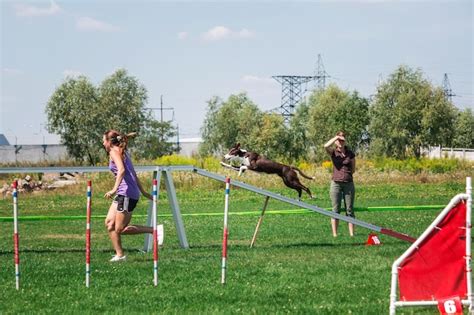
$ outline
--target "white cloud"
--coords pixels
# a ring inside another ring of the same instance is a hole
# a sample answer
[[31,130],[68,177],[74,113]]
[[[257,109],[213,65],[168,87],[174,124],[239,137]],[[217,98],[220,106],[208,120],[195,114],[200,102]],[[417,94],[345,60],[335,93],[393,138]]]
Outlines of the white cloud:
[[118,31],[121,29],[118,27],[101,21],[88,17],[81,17],[77,19],[76,23],[76,27],[78,30],[85,31],[92,31],[109,32],[113,32]]
[[83,73],[79,71],[75,70],[67,69],[63,71],[63,76],[66,77],[78,77],[82,75],[83,75]]
[[184,32],[179,32],[177,36],[179,38],[177,39],[184,40],[188,37],[188,34],[189,36],[188,32],[186,32],[182,31]]
[[23,71],[19,69],[13,68],[2,68],[2,73],[4,73],[6,75],[19,75],[23,74]]
[[237,33],[237,37],[242,38],[253,38],[255,37],[255,33],[249,30],[244,28]]
[[244,28],[239,31],[235,31],[228,28],[224,26],[215,26],[202,34],[202,38],[207,41],[215,41],[227,39],[232,38],[237,38],[246,39],[256,37],[254,32]]
[[61,9],[54,1],[51,1],[50,6],[45,8],[26,4],[16,4],[14,7],[16,12],[16,16],[25,17],[50,16],[58,13],[62,10]]
[[210,41],[222,40],[223,39],[230,37],[230,36],[232,32],[231,30],[223,26],[217,26],[213,28],[202,34],[203,39]]

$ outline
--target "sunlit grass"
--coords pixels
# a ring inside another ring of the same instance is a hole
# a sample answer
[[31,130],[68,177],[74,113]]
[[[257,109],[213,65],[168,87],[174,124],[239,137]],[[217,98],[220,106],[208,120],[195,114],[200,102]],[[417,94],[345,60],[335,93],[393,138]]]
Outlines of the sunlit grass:
[[[172,216],[160,217],[160,221],[165,227],[165,244],[160,250],[159,285],[155,288],[152,284],[152,255],[138,252],[143,248],[143,236],[126,236],[123,241],[128,257],[126,264],[112,264],[108,262],[113,253],[103,223],[103,219],[94,219],[92,223],[92,265],[91,288],[86,289],[84,284],[85,272],[85,221],[20,221],[21,273],[22,286],[18,293],[14,288],[12,222],[0,222],[0,293],[0,314],[33,313],[149,313],[196,314],[208,313],[231,314],[238,313],[383,314],[388,312],[391,263],[409,246],[405,242],[380,235],[383,246],[364,246],[369,230],[356,227],[356,237],[350,238],[345,224],[341,224],[340,237],[331,237],[329,218],[314,214],[270,215],[265,216],[255,247],[248,248],[259,215],[236,216],[231,213],[261,210],[265,197],[240,189],[232,189],[230,199],[228,281],[224,287],[220,283],[220,267],[222,228],[222,216],[183,216],[184,223],[191,248],[187,250],[180,249]],[[464,178],[458,178],[432,183],[387,181],[383,183],[376,181],[356,183],[356,207],[391,205],[404,205],[445,204],[456,194],[464,191]],[[64,189],[33,194],[21,194],[19,198],[19,215],[85,215],[85,180],[89,177],[82,177],[78,185]],[[222,213],[224,200],[223,184],[189,173],[177,173],[174,177],[182,214]],[[439,211],[388,211],[384,212],[357,212],[358,219],[417,237],[429,224]],[[110,174],[92,175],[93,183],[93,215],[105,215],[110,202],[102,197],[110,187],[113,179]],[[297,197],[295,192],[285,188],[278,177],[254,174],[249,172],[239,179],[293,198]],[[325,181],[308,183],[317,199],[304,201],[323,207],[330,207],[327,177]],[[159,214],[170,214],[166,193],[163,186],[160,193]],[[11,216],[11,198],[0,199],[0,217]],[[437,310],[412,308],[398,312],[402,314],[433,314]],[[295,209],[290,205],[271,200],[267,210]],[[147,200],[141,200],[135,214],[145,215],[148,205]],[[151,174],[143,174],[142,181],[150,188]],[[136,216],[134,223],[145,224],[145,217]]]

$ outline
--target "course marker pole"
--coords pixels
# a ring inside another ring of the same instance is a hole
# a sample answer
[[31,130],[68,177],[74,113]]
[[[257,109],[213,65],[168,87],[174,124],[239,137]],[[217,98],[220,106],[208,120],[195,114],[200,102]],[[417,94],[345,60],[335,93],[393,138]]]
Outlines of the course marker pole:
[[472,260],[472,250],[471,248],[472,230],[472,181],[471,177],[466,177],[466,193],[468,196],[467,202],[466,217],[466,254],[465,258],[466,262],[466,268],[467,290],[467,296],[469,303],[469,311],[474,314],[474,295],[472,285],[472,266],[471,268]]
[[158,282],[158,242],[157,221],[157,180],[153,178],[153,191],[152,195],[153,199],[152,216],[153,234],[153,257],[154,265],[153,269],[154,275],[154,286],[157,286]]
[[91,249],[90,251],[91,243],[91,203],[92,189],[92,185],[91,180],[87,180],[87,194],[86,217],[86,287],[89,288],[90,284],[90,255]]
[[17,188],[18,184],[16,180],[12,183],[13,189],[13,205],[14,227],[14,233],[13,237],[14,241],[14,253],[15,271],[16,285],[16,289],[19,290],[20,286],[20,267],[19,248],[19,244],[18,221],[18,192]]
[[223,243],[222,248],[222,264],[221,283],[225,285],[226,279],[226,269],[227,251],[228,229],[227,223],[228,221],[228,207],[229,203],[230,183],[230,178],[226,177],[225,181],[226,185],[225,194],[225,199],[224,220]]

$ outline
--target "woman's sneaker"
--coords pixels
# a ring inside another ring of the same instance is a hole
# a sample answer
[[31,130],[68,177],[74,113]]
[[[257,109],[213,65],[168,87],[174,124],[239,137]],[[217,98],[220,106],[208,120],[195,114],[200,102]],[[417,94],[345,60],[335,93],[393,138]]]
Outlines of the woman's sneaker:
[[113,256],[110,260],[110,262],[117,262],[124,261],[126,260],[126,256],[124,255],[125,256],[120,256],[117,255]]

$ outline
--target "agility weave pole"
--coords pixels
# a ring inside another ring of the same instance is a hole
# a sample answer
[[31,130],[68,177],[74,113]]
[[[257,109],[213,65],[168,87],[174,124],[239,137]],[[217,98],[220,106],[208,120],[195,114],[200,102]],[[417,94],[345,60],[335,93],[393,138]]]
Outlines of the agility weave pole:
[[18,188],[17,190],[18,185],[17,181],[14,181],[12,185],[13,187],[13,206],[14,228],[14,232],[13,236],[14,242],[14,253],[15,273],[16,285],[16,289],[19,290],[20,286],[20,267],[19,246],[19,242],[18,219]]
[[395,315],[397,307],[408,306],[437,306],[442,314],[462,314],[462,305],[469,307],[470,314],[474,314],[474,297],[472,289],[471,253],[472,183],[469,176],[466,180],[466,193],[456,195],[422,234],[392,265],[391,289],[390,298],[390,314]]
[[152,212],[153,212],[152,216],[153,216],[152,220],[153,230],[153,262],[154,286],[158,286],[158,242],[157,219],[157,180],[153,178],[153,190],[152,194],[153,200],[153,207]]
[[86,287],[89,288],[90,284],[90,264],[91,242],[91,206],[92,188],[92,184],[91,180],[87,180],[87,195],[86,218]]
[[229,205],[230,183],[230,178],[226,177],[225,181],[226,185],[225,192],[225,196],[224,219],[223,239],[222,248],[222,254],[221,277],[221,284],[225,284],[226,280],[227,258],[227,253],[228,229],[228,211]]

